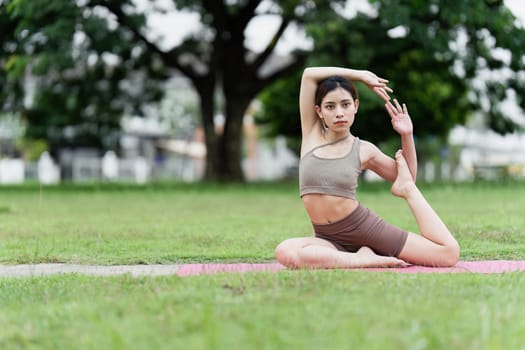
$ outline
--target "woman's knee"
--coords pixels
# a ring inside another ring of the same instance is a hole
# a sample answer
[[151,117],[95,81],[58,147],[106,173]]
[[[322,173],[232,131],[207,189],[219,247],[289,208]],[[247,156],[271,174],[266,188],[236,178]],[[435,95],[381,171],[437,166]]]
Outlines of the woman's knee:
[[459,245],[455,239],[449,241],[441,244],[438,244],[430,241],[425,238],[415,234],[411,234],[407,240],[404,247],[398,257],[408,262],[416,264],[420,264],[428,266],[443,267],[452,267],[458,262],[460,254],[460,249]]
[[443,256],[444,260],[444,264],[449,267],[453,266],[458,262],[460,254],[460,247],[458,243],[454,240],[454,241],[449,243],[444,246],[444,252]]
[[460,251],[459,245],[455,241],[453,242],[447,243],[439,247],[439,251],[438,255],[435,260],[435,266],[442,267],[451,267],[455,266],[459,259]]

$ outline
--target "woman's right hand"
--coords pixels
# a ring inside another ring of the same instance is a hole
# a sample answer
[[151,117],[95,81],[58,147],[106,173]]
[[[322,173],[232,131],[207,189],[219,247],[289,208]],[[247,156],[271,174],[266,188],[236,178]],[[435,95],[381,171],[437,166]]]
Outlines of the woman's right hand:
[[372,72],[365,70],[359,72],[360,81],[366,85],[371,90],[384,100],[386,102],[390,101],[390,96],[387,94],[394,92],[391,88],[387,86],[388,80],[379,77]]

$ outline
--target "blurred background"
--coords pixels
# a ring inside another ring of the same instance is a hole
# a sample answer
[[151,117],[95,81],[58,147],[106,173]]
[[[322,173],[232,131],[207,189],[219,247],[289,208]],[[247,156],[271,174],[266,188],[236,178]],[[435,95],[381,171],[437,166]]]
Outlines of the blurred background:
[[[369,70],[390,80],[395,97],[407,104],[414,123],[421,181],[472,181],[478,179],[525,179],[525,13],[522,0],[452,0],[321,0],[317,1],[223,0],[206,1],[176,0],[0,0],[0,184],[82,182],[226,181],[231,182],[295,179],[297,175],[300,128],[298,101],[300,76],[304,68],[311,65],[340,66]],[[381,100],[359,84],[361,106],[352,132],[362,138],[376,143],[391,156],[400,145]],[[369,181],[377,181],[373,172],[362,175]]]

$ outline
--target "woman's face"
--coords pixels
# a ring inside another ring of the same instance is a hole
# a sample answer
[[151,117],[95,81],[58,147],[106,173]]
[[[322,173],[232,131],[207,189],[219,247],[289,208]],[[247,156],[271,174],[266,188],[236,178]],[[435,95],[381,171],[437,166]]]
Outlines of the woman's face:
[[322,100],[321,106],[316,106],[316,111],[319,117],[323,119],[325,125],[329,130],[338,131],[348,130],[349,127],[353,124],[355,116],[358,110],[359,100],[354,100],[354,99],[350,92],[340,87],[339,87],[329,92],[328,92]]

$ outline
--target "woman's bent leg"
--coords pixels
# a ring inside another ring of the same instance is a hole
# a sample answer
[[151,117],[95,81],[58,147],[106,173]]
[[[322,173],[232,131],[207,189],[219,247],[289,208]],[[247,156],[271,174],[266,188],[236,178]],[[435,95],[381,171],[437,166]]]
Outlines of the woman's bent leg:
[[277,260],[282,264],[288,267],[295,268],[319,268],[323,269],[338,268],[353,268],[376,267],[398,267],[407,265],[404,261],[393,257],[388,257],[377,255],[369,247],[362,247],[358,252],[354,253],[340,251],[331,243],[325,240],[314,237],[307,237],[303,238],[294,238],[286,240],[278,245],[275,252]]
[[396,156],[396,160],[398,167],[398,176],[392,187],[392,193],[405,199],[415,218],[422,236],[413,233],[409,233],[406,243],[398,257],[410,263],[431,266],[451,266],[455,265],[459,257],[459,245],[446,226],[426,200],[413,181],[402,153],[399,150]]

